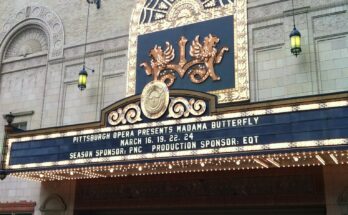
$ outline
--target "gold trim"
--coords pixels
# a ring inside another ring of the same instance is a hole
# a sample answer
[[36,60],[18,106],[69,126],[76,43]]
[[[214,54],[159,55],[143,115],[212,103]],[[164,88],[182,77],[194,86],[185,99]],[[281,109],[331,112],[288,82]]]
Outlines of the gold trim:
[[172,98],[168,110],[168,116],[166,117],[171,118],[178,119],[182,117],[189,117],[190,115],[195,116],[200,116],[204,114],[207,109],[206,102],[202,100],[198,100],[192,99],[189,100],[183,97],[179,97],[175,98]]
[[177,72],[180,78],[183,78],[188,71],[190,71],[188,75],[192,83],[199,84],[205,82],[209,77],[214,81],[221,80],[220,76],[215,72],[214,65],[216,64],[220,64],[224,56],[225,52],[229,51],[229,48],[225,46],[218,51],[216,47],[220,40],[218,37],[211,34],[205,37],[202,45],[199,39],[199,35],[196,36],[191,45],[189,53],[192,58],[187,62],[186,55],[186,47],[188,40],[183,35],[178,42],[179,48],[179,62],[175,63],[173,61],[175,58],[175,51],[172,45],[168,42],[166,42],[166,48],[164,52],[160,46],[156,45],[150,51],[151,63],[144,62],[139,66],[144,68],[145,72],[148,76],[152,75],[154,81],[160,81],[166,84],[170,88],[174,83],[176,79],[175,72]]
[[[127,86],[127,96],[135,95],[137,59],[137,39],[139,35],[150,33],[177,27],[209,20],[234,15],[234,28],[235,78],[235,88],[214,91],[208,92],[218,96],[218,103],[224,103],[245,101],[250,99],[249,86],[248,50],[247,27],[247,0],[237,0],[232,4],[228,4],[221,7],[216,7],[205,9],[202,6],[200,11],[194,9],[191,15],[175,19],[169,19],[169,17],[151,23],[139,24],[142,11],[145,6],[146,0],[139,0],[131,17],[130,29],[129,48],[128,53],[129,59],[128,63]],[[181,4],[186,6],[190,3],[186,1],[176,1],[176,7],[177,9],[181,8],[177,4]]]
[[115,126],[121,124],[128,124],[126,123],[132,124],[143,121],[142,120],[141,115],[141,110],[138,103],[134,103],[136,104],[130,104],[123,108],[117,108],[119,109],[113,111],[108,114],[108,122],[111,126]]

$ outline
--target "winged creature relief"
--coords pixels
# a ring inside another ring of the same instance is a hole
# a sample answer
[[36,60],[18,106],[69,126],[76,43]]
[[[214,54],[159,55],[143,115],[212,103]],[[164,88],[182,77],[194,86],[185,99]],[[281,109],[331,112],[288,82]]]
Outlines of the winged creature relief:
[[179,49],[179,63],[173,63],[175,56],[175,51],[172,45],[168,42],[166,42],[166,49],[163,51],[161,47],[157,45],[152,49],[150,50],[149,55],[152,59],[150,65],[146,62],[139,65],[144,68],[147,75],[152,75],[154,80],[158,80],[164,82],[168,87],[172,86],[176,78],[175,72],[177,72],[180,78],[184,77],[186,73],[192,82],[197,84],[202,83],[210,77],[215,81],[220,80],[220,76],[215,72],[214,65],[221,63],[224,55],[230,48],[224,46],[219,52],[215,46],[219,43],[220,39],[216,36],[210,34],[203,39],[203,44],[200,42],[199,35],[195,37],[191,44],[189,53],[191,58],[188,62],[186,58],[186,46],[188,41],[186,37],[181,37],[178,43]]

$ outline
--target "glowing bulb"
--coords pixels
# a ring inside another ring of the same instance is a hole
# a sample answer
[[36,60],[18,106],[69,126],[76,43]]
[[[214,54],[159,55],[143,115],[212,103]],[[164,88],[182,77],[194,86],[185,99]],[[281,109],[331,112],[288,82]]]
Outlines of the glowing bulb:
[[203,162],[200,163],[201,167],[205,167],[205,163]]

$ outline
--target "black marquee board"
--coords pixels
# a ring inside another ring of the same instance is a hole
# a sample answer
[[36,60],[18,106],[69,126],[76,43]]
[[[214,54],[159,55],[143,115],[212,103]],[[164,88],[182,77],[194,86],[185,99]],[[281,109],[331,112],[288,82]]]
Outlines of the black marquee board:
[[[318,141],[318,145],[311,145],[305,150],[323,150],[334,147],[340,147],[348,148],[346,144],[330,146],[323,145],[319,142],[348,138],[348,107],[336,107],[304,111],[250,116],[235,118],[226,118],[181,124],[172,124],[156,127],[146,127],[123,130],[118,130],[89,134],[60,137],[47,139],[12,142],[10,152],[9,167],[25,167],[31,164],[37,164],[35,169],[45,169],[43,163],[52,162],[53,166],[63,161],[69,162],[66,166],[72,167],[82,163],[74,161],[81,160],[89,164],[98,163],[103,164],[136,160],[144,160],[173,159],[182,155],[186,158],[194,158],[215,156],[217,151],[222,155],[237,155],[247,152],[252,154],[260,152],[265,153],[270,152],[295,151],[302,147],[295,147],[290,143],[302,143],[308,141]],[[282,143],[284,147],[273,147]],[[204,150],[208,150],[205,154]]]

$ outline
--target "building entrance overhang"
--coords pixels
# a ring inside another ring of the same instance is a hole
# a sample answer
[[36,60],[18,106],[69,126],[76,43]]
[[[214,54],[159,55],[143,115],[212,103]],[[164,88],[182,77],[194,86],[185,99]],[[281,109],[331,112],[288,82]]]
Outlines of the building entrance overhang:
[[13,132],[8,126],[2,164],[3,173],[17,177],[38,181],[71,180],[93,178],[124,177],[129,176],[171,174],[193,172],[233,171],[238,170],[305,167],[331,165],[348,165],[348,93],[342,93],[246,104],[235,104],[231,105],[217,104],[216,97],[209,94],[185,90],[173,90],[168,93],[168,104],[162,109],[152,108],[151,97],[135,95],[115,103],[102,111],[101,122],[21,132]]

